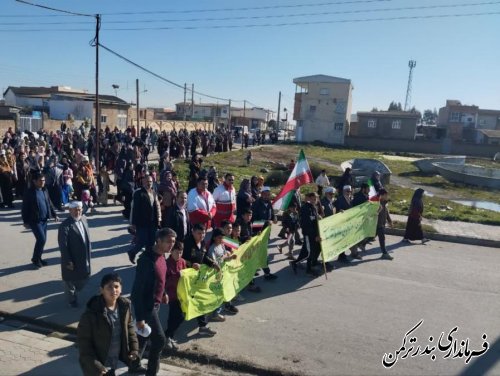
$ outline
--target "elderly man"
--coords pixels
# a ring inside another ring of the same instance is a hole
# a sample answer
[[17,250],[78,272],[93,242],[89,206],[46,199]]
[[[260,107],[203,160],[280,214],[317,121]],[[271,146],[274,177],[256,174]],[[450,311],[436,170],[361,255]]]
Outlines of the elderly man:
[[144,246],[147,249],[152,248],[155,243],[156,230],[161,226],[161,209],[157,193],[153,190],[153,176],[147,175],[142,178],[142,187],[136,190],[133,195],[131,219],[131,226],[135,229],[136,237],[136,242],[134,248],[127,252],[131,263],[135,265],[135,258]]
[[35,171],[32,175],[32,185],[24,194],[22,206],[22,217],[25,228],[31,229],[36,239],[33,254],[31,261],[38,268],[48,265],[46,261],[42,260],[42,256],[47,237],[47,223],[49,219],[54,218],[57,222],[58,218],[55,212],[55,208],[50,200],[49,195],[45,187],[45,177],[41,172]]
[[88,225],[86,217],[82,215],[83,202],[74,201],[69,204],[69,210],[70,216],[60,224],[58,235],[58,242],[61,254],[61,264],[62,278],[65,283],[65,292],[69,305],[74,308],[78,307],[77,294],[86,284],[91,273],[91,244]]
[[204,225],[207,230],[211,227],[211,222],[217,210],[215,201],[212,195],[208,190],[208,181],[206,177],[200,177],[197,181],[197,186],[188,192],[187,207],[191,224],[194,225],[199,223]]
[[213,195],[216,205],[217,210],[214,219],[214,223],[215,227],[221,227],[221,223],[225,220],[227,220],[231,223],[234,223],[235,219],[236,205],[236,194],[234,186],[234,175],[227,173],[225,177],[223,184],[221,184],[214,190]]
[[324,193],[324,197],[322,198],[320,202],[323,209],[323,213],[325,218],[335,214],[336,210],[335,209],[335,201],[334,203],[335,189],[330,186],[325,189]]

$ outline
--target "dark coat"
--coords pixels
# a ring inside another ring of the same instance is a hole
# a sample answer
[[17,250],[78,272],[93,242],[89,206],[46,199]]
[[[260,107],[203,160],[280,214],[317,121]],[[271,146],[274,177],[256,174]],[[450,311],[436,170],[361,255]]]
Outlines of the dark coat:
[[253,203],[253,205],[252,209],[253,213],[252,217],[253,221],[263,220],[268,221],[276,221],[276,216],[271,202],[268,202],[267,207],[266,206],[264,201],[260,198]]
[[158,198],[156,192],[154,192],[154,201],[153,205],[145,188],[140,188],[134,192],[133,197],[132,219],[131,220],[132,225],[139,227],[158,227],[159,223],[159,207]]
[[343,196],[345,195],[340,195],[335,202],[335,206],[337,213],[341,211],[341,210],[345,210],[344,211],[349,209],[352,208],[352,204]]
[[[58,242],[61,255],[61,263],[62,279],[65,281],[69,281],[82,280],[88,278],[91,273],[90,262],[91,264],[91,244],[88,225],[86,217],[83,215],[81,221],[83,225],[86,237],[85,242],[73,218],[70,216],[61,223],[58,232]],[[74,269],[70,270],[66,267],[69,262],[73,262]]]
[[320,202],[320,203],[323,208],[324,218],[328,217],[334,214],[335,204],[335,202],[334,201],[330,202],[327,197],[323,197]]
[[[40,221],[39,214],[39,209],[37,200],[36,195],[36,188],[33,186],[26,191],[23,198],[22,209],[22,215],[23,223],[36,223]],[[48,192],[46,188],[42,188],[49,210],[49,218],[55,218],[56,214],[54,206],[50,200]]]
[[136,274],[131,294],[131,298],[134,308],[136,321],[144,321],[153,309],[155,301],[155,285],[156,281],[155,264],[156,257],[155,253],[152,249],[148,249],[142,253],[137,262]]
[[302,229],[303,236],[308,236],[309,238],[314,240],[319,234],[318,224],[319,216],[316,207],[312,204],[306,201],[302,206],[300,210],[300,225]]
[[[166,220],[165,225],[170,228],[176,232],[177,236],[176,241],[184,242],[185,238],[183,230],[183,215],[176,203],[168,212]],[[186,209],[185,211],[186,218],[187,224],[187,229],[186,238],[191,232],[191,225],[189,219],[189,215]]]
[[196,263],[202,265],[200,264],[205,264],[211,266],[215,265],[207,256],[207,251],[203,240],[200,247],[198,247],[192,235],[190,233],[184,241],[184,248],[182,258],[185,260],[188,267],[192,267],[192,265]]
[[[112,328],[105,312],[105,304],[102,295],[98,295],[91,298],[87,304],[87,308],[81,317],[77,330],[77,340],[79,351],[79,361],[84,375],[101,375],[102,371],[106,370],[105,364],[108,352],[110,347],[112,334]],[[130,301],[120,296],[117,301],[121,326],[121,347],[119,359],[126,364],[130,365],[129,355],[133,354],[138,355],[138,342],[133,323],[132,322]]]
[[361,191],[356,192],[354,195],[352,202],[352,207],[354,207],[362,204],[368,201],[369,199],[370,198],[366,195],[360,190]]

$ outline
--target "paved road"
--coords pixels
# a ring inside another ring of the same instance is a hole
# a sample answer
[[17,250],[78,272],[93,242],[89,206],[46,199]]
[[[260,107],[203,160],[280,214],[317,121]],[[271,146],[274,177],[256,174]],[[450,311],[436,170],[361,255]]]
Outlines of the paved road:
[[[0,324],[0,375],[27,375],[38,376],[69,375],[76,376],[83,375],[78,365],[78,351],[73,342],[27,330],[15,328],[7,325]],[[191,376],[200,375],[200,372],[170,365],[162,364],[158,376]],[[127,367],[123,366],[116,371],[117,375],[121,375],[126,374]]]
[[[420,245],[402,246],[398,238],[388,237],[389,248],[395,257],[395,261],[381,261],[375,244],[362,261],[343,267],[339,266],[325,278],[309,279],[299,270],[299,276],[294,276],[283,257],[277,253],[274,242],[270,244],[271,268],[280,278],[274,282],[266,282],[257,277],[257,283],[264,289],[261,294],[243,293],[245,301],[239,303],[240,313],[224,322],[211,324],[219,333],[212,339],[197,338],[194,322],[185,323],[178,334],[182,350],[216,355],[220,358],[250,363],[262,368],[307,375],[345,374],[350,375],[411,374],[415,375],[454,374],[500,374],[499,352],[500,342],[500,318],[499,279],[500,249],[436,242]],[[52,264],[35,272],[29,263],[34,239],[20,224],[18,211],[2,211],[0,218],[1,258],[0,263],[0,310],[12,312],[61,324],[75,326],[83,309],[69,309],[64,302],[54,224],[50,227],[46,258]],[[120,218],[120,208],[112,206],[101,210],[102,214],[90,217],[93,245],[93,275],[80,300],[85,301],[96,291],[102,274],[116,269],[125,279],[124,292],[130,292],[134,271],[125,254],[130,239],[126,232],[126,223]],[[427,346],[429,335],[436,339],[443,331],[446,335],[455,326],[459,327],[456,339],[470,338],[470,349],[479,350],[483,342],[481,337],[485,332],[491,349],[471,365],[465,365],[464,359],[443,359],[439,352],[435,361],[426,356],[399,360],[390,370],[382,366],[383,354],[399,349],[405,333],[422,319],[423,323],[415,333],[421,346]]]

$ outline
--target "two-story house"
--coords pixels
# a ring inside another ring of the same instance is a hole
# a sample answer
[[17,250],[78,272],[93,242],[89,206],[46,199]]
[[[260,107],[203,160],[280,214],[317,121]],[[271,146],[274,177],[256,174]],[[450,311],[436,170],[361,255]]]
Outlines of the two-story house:
[[294,109],[294,119],[297,123],[296,130],[296,138],[298,142],[306,142],[321,141],[330,144],[344,144],[345,137],[349,132],[349,122],[351,113],[352,101],[352,93],[353,87],[351,80],[332,76],[320,75],[322,74],[296,78],[292,81],[296,84],[296,89]]

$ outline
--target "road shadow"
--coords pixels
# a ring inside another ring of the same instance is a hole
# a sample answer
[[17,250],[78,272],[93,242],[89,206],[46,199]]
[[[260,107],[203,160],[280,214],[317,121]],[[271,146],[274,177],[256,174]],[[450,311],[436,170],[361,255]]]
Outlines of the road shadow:
[[51,376],[57,374],[69,374],[77,376],[83,375],[83,374],[79,366],[78,358],[79,358],[78,350],[74,344],[71,344],[66,347],[56,349],[48,352],[47,356],[56,359],[43,363],[28,371],[18,374],[21,376]]

